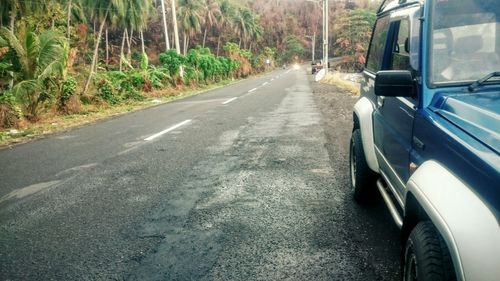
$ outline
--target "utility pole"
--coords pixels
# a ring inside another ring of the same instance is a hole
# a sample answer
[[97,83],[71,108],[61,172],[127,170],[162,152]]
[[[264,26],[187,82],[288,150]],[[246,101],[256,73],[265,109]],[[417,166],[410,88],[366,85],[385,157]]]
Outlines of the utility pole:
[[314,63],[315,58],[315,54],[316,38],[316,32],[313,33],[312,48],[312,60]]
[[329,47],[328,40],[328,29],[329,19],[328,21],[329,13],[328,0],[323,0],[323,69],[325,69],[325,74],[329,73],[328,72],[328,60],[329,62],[328,55],[328,45]]

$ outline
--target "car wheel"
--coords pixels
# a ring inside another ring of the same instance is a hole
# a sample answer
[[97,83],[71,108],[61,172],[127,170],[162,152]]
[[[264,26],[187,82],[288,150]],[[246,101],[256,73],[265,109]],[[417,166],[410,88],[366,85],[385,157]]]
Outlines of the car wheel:
[[354,192],[354,197],[357,202],[362,203],[367,203],[372,202],[379,198],[379,196],[375,184],[377,178],[377,174],[370,169],[366,161],[362,143],[361,133],[359,129],[355,129],[352,134],[350,145],[350,151],[349,155],[350,163],[350,178],[351,186]]
[[418,224],[412,231],[406,243],[403,265],[403,281],[455,281],[456,277],[452,261],[445,243],[441,236],[431,222],[427,221]]

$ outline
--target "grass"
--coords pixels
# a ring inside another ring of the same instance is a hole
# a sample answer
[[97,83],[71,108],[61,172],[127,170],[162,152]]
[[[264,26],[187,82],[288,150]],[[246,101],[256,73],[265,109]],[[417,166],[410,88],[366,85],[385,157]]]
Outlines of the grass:
[[111,106],[105,105],[83,105],[80,111],[75,114],[61,115],[56,112],[48,112],[42,115],[39,121],[35,123],[21,122],[20,129],[8,129],[0,130],[0,149],[6,147],[16,144],[22,143],[48,135],[60,132],[83,125],[94,123],[100,120],[121,115],[151,107],[156,106],[199,94],[239,82],[240,80],[225,80],[214,84],[203,85],[196,87],[188,87],[180,90],[171,88],[170,89],[155,91],[148,94],[148,98],[143,101],[129,101],[116,105]]
[[325,84],[334,85],[347,91],[354,95],[360,95],[360,87],[357,83],[346,80],[343,79],[340,73],[336,72],[334,73],[328,73],[320,82]]

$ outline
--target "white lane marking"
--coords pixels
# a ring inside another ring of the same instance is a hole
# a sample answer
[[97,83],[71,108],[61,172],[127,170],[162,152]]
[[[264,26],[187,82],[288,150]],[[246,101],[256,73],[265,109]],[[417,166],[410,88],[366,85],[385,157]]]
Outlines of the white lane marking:
[[264,86],[268,84],[268,82],[265,82],[261,85]]
[[286,74],[287,74],[292,70],[288,70],[287,72],[286,70]]
[[176,129],[182,126],[191,122],[193,120],[188,119],[171,127],[164,130],[145,139],[143,140],[148,141],[150,141],[158,137]]
[[232,98],[222,103],[222,105],[225,105],[239,98],[237,97],[233,97],[235,98]]
[[269,81],[274,81],[274,78],[273,78]]
[[257,88],[254,88],[248,91],[248,93],[249,93],[253,92],[257,90]]

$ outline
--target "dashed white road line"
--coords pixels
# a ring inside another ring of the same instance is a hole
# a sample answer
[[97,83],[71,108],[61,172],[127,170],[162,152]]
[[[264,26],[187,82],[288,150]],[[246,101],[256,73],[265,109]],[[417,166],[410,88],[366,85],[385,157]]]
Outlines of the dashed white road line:
[[257,88],[254,88],[248,91],[248,93],[249,93],[253,92],[257,90]]
[[222,103],[222,105],[225,105],[239,98],[237,97],[233,97],[235,98],[232,98]]
[[274,78],[273,78],[269,81],[274,81]]
[[264,86],[268,84],[268,82],[265,82],[261,85]]
[[186,120],[173,126],[166,129],[147,138],[143,140],[147,141],[150,141],[165,134],[174,130],[178,128],[191,122],[193,120],[189,119],[187,120]]

